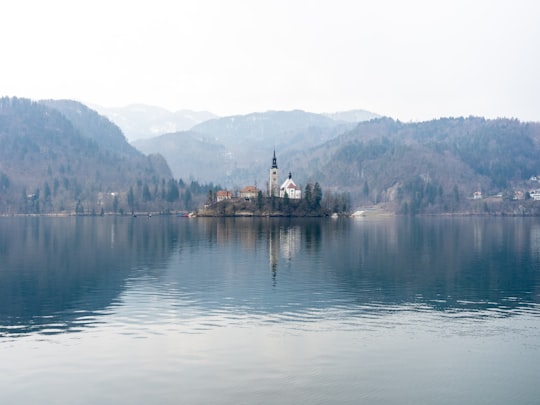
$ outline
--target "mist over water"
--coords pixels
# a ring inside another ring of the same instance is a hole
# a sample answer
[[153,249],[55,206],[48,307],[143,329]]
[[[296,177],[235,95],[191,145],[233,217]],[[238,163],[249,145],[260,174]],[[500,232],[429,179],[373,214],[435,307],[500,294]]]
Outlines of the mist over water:
[[359,403],[483,403],[534,402],[540,393],[536,379],[540,355],[540,221],[534,218],[437,218],[289,219],[189,219],[165,217],[141,218],[27,218],[0,218],[0,374],[0,399],[20,402],[95,403]]

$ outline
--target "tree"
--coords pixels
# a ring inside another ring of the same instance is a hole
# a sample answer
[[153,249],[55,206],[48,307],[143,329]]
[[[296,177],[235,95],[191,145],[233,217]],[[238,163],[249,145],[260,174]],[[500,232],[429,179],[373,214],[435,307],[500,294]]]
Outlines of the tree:
[[168,183],[168,185],[167,198],[166,196],[167,201],[171,203],[175,201],[179,200],[180,195],[179,194],[179,190],[176,182],[174,179],[170,179]]
[[134,213],[134,209],[135,199],[134,194],[133,187],[130,187],[127,197],[128,206],[129,206],[132,213],[132,214]]
[[50,200],[51,196],[51,192],[50,187],[48,183],[49,182],[45,182],[44,187],[44,199],[46,202]]
[[75,207],[75,211],[76,215],[83,215],[84,213],[84,209],[82,204],[80,200],[77,200],[76,206]]
[[322,193],[323,195],[322,190],[318,182],[316,182],[313,188],[313,199],[312,208],[315,210],[319,210],[321,207]]
[[60,186],[60,182],[59,182],[58,178],[55,178],[53,184],[53,195],[56,196]]
[[184,208],[187,210],[191,210],[192,206],[192,193],[188,188],[183,195],[183,200]]
[[7,190],[9,187],[10,183],[9,179],[5,173],[1,172],[0,173],[0,190],[3,191]]
[[257,206],[259,210],[261,210],[263,206],[263,194],[261,190],[259,190],[257,196]]
[[308,183],[305,188],[304,194],[304,198],[306,206],[307,210],[311,209],[313,201],[312,188],[312,187],[311,183]]
[[290,201],[287,191],[285,191],[284,194],[283,202],[286,209],[288,209],[290,205]]
[[147,183],[145,183],[143,187],[142,195],[143,201],[147,202],[151,200],[152,198],[149,187]]
[[114,213],[117,213],[118,211],[119,202],[118,197],[115,193],[113,200],[113,209]]

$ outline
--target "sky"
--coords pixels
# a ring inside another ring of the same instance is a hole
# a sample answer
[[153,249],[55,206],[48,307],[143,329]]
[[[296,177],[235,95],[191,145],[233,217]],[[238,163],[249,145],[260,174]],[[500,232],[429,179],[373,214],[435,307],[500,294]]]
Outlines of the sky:
[[488,1],[354,0],[259,0],[126,1],[19,0],[4,2],[0,15],[0,96],[14,96],[35,99],[72,99],[111,108],[138,103],[160,106],[172,110],[186,109],[210,111],[223,116],[259,111],[300,109],[313,112],[332,112],[356,109],[364,109],[404,121],[420,121],[449,116],[475,116],[516,118],[526,121],[540,121],[540,2],[535,0]]

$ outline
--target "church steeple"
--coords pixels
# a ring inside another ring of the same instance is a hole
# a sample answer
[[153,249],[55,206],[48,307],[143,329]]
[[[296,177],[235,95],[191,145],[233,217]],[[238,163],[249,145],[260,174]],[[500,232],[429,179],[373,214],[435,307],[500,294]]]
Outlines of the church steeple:
[[274,150],[271,169],[270,170],[270,174],[269,185],[268,196],[270,197],[274,196],[275,197],[279,197],[279,182],[278,184],[279,170],[277,164],[276,154],[275,151],[275,147]]

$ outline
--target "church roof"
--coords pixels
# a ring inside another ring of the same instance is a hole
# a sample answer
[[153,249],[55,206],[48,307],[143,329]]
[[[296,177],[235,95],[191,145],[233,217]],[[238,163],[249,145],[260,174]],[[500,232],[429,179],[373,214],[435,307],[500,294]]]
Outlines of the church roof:
[[292,177],[289,173],[289,176],[284,182],[281,186],[281,189],[291,189],[300,190],[300,188],[296,185],[292,179]]
[[258,189],[254,186],[246,186],[239,191],[242,193],[257,193],[258,191]]

